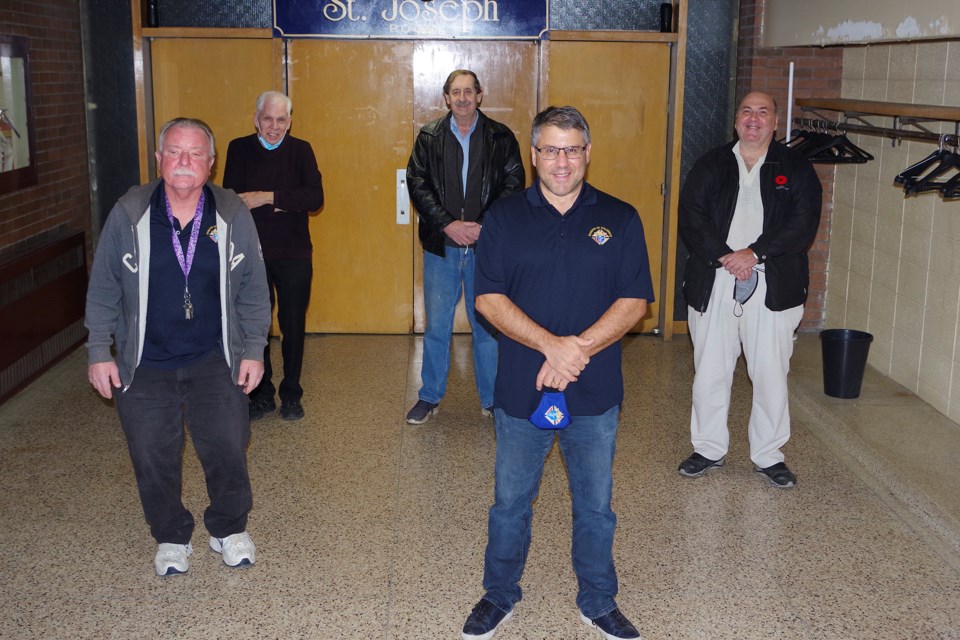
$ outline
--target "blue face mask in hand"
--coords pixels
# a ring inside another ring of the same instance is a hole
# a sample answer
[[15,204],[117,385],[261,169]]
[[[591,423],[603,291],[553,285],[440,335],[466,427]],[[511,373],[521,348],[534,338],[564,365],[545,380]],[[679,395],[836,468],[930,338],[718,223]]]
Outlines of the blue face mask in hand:
[[735,284],[734,293],[733,297],[736,303],[734,310],[734,316],[741,317],[743,312],[742,307],[754,294],[758,286],[759,279],[757,270],[752,270],[751,277],[746,280],[737,280]]
[[530,422],[540,429],[554,430],[563,429],[570,423],[569,412],[567,408],[564,393],[557,391],[544,391],[538,406],[529,418]]

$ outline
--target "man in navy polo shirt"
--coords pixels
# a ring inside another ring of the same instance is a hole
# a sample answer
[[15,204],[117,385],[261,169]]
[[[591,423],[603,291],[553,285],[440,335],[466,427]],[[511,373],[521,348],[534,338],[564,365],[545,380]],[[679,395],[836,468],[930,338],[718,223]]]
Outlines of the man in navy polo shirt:
[[574,107],[549,107],[533,119],[531,156],[539,178],[529,189],[495,202],[488,211],[477,247],[476,307],[500,332],[498,373],[495,386],[496,453],[495,502],[490,511],[484,577],[485,594],[468,617],[461,634],[464,639],[490,639],[523,595],[519,586],[530,542],[532,511],[547,455],[558,435],[569,476],[573,510],[573,564],[579,583],[577,602],[582,620],[606,638],[638,638],[639,632],[619,610],[614,599],[618,589],[612,554],[616,517],[611,509],[613,457],[623,390],[620,338],[641,319],[654,297],[641,220],[632,206],[597,190],[583,181],[591,152],[589,125]]

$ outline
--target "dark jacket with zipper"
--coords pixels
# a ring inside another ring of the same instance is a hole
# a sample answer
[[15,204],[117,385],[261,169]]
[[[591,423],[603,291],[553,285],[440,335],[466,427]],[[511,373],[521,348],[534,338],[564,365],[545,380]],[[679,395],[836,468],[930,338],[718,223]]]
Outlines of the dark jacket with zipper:
[[[445,197],[444,145],[449,137],[444,134],[449,131],[452,112],[423,126],[417,138],[406,171],[408,191],[419,216],[419,236],[423,249],[441,257],[445,255],[445,236],[443,228],[461,218],[446,210],[443,204]],[[525,174],[516,137],[508,127],[487,117],[478,110],[478,117],[483,120],[482,130],[484,134],[480,200],[480,216],[476,221],[482,224],[483,214],[496,199],[524,189]]]
[[[782,311],[803,304],[807,299],[809,280],[808,251],[817,233],[821,211],[822,186],[811,163],[798,152],[772,140],[759,174],[763,214],[763,232],[749,247],[756,255],[764,271],[767,287],[765,304],[771,311]],[[678,232],[690,253],[685,265],[682,289],[688,305],[699,313],[707,309],[717,270],[723,267],[718,259],[733,251],[726,241],[735,210],[739,189],[739,168],[733,149],[735,141],[707,152],[699,159],[689,173],[680,195]]]

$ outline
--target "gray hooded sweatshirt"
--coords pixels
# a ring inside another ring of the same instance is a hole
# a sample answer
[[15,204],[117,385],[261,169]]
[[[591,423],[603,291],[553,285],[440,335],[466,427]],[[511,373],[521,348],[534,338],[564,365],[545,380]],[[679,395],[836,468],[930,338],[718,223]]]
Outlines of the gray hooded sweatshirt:
[[[112,361],[111,345],[115,346],[118,369],[124,392],[130,385],[142,355],[150,274],[150,199],[161,181],[156,180],[148,184],[132,187],[114,206],[101,233],[88,286],[85,325],[89,332],[87,344],[89,365]],[[271,320],[271,312],[264,264],[255,225],[250,212],[235,193],[207,182],[214,195],[218,233],[221,315],[224,356],[236,383],[239,376],[239,364],[242,359],[262,361]]]

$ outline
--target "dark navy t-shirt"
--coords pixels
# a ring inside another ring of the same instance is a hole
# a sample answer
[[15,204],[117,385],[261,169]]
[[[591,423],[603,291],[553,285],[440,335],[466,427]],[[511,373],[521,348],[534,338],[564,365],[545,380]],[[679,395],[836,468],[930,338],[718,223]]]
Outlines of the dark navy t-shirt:
[[[620,298],[655,300],[642,224],[636,210],[628,204],[593,188],[586,182],[574,206],[563,216],[543,198],[538,182],[524,191],[498,200],[488,209],[477,246],[476,295],[503,294],[540,326],[558,336],[578,335],[591,326]],[[502,334],[499,338],[499,363],[495,389],[495,406],[512,416],[526,418],[534,411],[541,397],[535,386],[537,375],[546,357]],[[565,394],[570,415],[600,415],[623,401],[620,340],[593,356],[577,381],[566,387]]]
[[[194,311],[193,319],[187,321],[184,310],[184,276],[172,243],[172,226],[167,214],[162,181],[151,199],[150,224],[150,263],[149,288],[144,346],[140,366],[164,369],[176,369],[194,364],[215,349],[221,349],[221,319],[219,261],[216,206],[212,192],[208,187],[204,187],[205,200],[197,246],[189,276],[189,289]],[[179,240],[186,258],[193,224],[192,220],[181,230],[179,221],[174,218]]]

